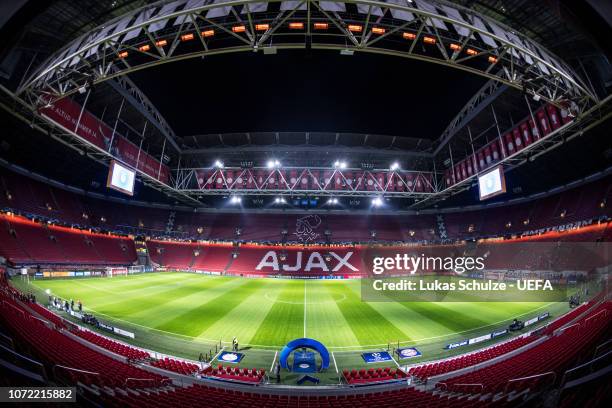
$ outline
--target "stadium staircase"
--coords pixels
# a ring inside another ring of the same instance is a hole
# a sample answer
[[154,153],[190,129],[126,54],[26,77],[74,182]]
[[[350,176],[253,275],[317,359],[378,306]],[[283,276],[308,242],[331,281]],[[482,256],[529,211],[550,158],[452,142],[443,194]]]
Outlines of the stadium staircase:
[[175,219],[176,215],[176,211],[170,211],[168,217],[168,218],[165,229],[166,234],[170,234],[173,231],[174,227]]

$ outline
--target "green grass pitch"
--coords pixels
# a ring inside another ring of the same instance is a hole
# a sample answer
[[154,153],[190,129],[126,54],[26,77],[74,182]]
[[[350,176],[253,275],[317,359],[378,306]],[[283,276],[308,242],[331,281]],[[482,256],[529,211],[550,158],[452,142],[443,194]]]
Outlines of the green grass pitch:
[[520,316],[529,317],[543,311],[562,312],[565,305],[541,303],[485,303],[453,302],[443,303],[421,302],[404,303],[394,302],[361,302],[359,280],[323,280],[249,279],[233,277],[217,277],[194,274],[165,272],[109,278],[92,278],[33,281],[40,297],[47,288],[57,296],[82,301],[86,310],[122,328],[136,332],[136,343],[157,351],[194,358],[198,351],[209,350],[221,340],[226,344],[235,336],[239,339],[240,345],[250,350],[278,350],[290,340],[302,337],[312,337],[324,343],[332,351],[339,353],[362,349],[380,349],[400,342],[425,348],[434,347],[439,352],[447,342],[501,327],[514,317]]

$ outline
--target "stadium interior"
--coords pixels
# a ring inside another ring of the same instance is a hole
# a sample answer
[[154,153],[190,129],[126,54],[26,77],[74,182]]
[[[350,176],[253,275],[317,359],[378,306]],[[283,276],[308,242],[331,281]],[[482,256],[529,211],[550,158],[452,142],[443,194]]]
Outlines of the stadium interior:
[[13,0],[0,3],[0,402],[12,406],[154,407],[334,408],[399,407],[604,407],[612,400],[612,302],[610,295],[612,224],[612,2],[593,0],[158,0]]

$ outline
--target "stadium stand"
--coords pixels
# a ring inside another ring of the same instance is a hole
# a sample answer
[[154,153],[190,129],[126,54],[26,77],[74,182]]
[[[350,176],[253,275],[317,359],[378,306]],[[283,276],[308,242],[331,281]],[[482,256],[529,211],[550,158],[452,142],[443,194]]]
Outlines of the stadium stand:
[[[0,187],[4,190],[0,196],[0,208],[20,214],[39,217],[72,225],[119,232],[137,233],[157,238],[176,234],[183,239],[276,242],[299,242],[295,233],[297,224],[307,222],[313,229],[313,242],[416,242],[433,241],[441,239],[436,230],[436,216],[432,214],[406,215],[400,219],[390,216],[373,214],[367,217],[352,215],[319,215],[312,219],[302,216],[287,215],[273,216],[262,214],[217,214],[177,211],[172,230],[166,231],[167,223],[171,210],[118,203],[62,190],[1,168],[0,173]],[[488,208],[459,209],[442,214],[446,228],[446,239],[453,240],[484,237],[519,235],[527,231],[533,232],[584,221],[606,218],[609,214],[607,203],[612,202],[612,190],[609,176],[590,183],[568,190],[521,203]],[[24,258],[18,248],[14,248],[14,258]],[[36,234],[35,239],[44,240],[44,235]],[[282,230],[286,230],[287,234],[283,239]]]
[[165,357],[165,358],[151,362],[150,365],[166,370],[178,373],[184,375],[192,375],[198,372],[201,368],[196,364],[190,363]]
[[61,332],[48,327],[44,322],[31,316],[27,310],[3,291],[0,295],[2,299],[0,306],[2,313],[0,317],[4,327],[9,330],[9,334],[23,346],[31,350],[33,355],[48,367],[53,377],[58,377],[85,384],[94,384],[98,386],[121,387],[129,386],[135,388],[159,386],[166,381],[163,377],[121,362],[99,353],[68,337]]
[[126,357],[128,360],[135,361],[146,359],[150,357],[147,352],[134,348],[98,335],[92,331],[76,329],[71,332],[89,342],[119,355]]
[[592,348],[600,337],[610,326],[610,319],[606,318],[612,309],[612,302],[608,301],[601,304],[575,324],[558,334],[516,356],[475,371],[446,380],[437,385],[442,389],[458,392],[466,392],[477,393],[490,392],[495,393],[513,391],[536,387],[545,383],[555,383],[563,372],[576,362],[581,353]]
[[528,336],[526,337],[520,337],[505,343],[488,348],[480,351],[441,361],[427,364],[412,368],[408,372],[409,375],[416,377],[425,382],[430,377],[455,371],[472,366],[518,349],[534,341],[538,337],[534,336]]
[[134,263],[137,259],[133,240],[131,238],[94,233],[88,231],[52,225],[38,223],[22,217],[0,214],[0,221],[4,227],[0,241],[0,254],[15,264],[41,263],[52,264],[124,265]]
[[384,368],[380,367],[375,369],[373,368],[347,371],[349,370],[343,370],[343,376],[348,384],[367,384],[383,382],[396,380],[400,380],[407,377],[407,374],[403,371],[399,369],[392,369],[388,367]]
[[264,379],[265,373],[265,369],[254,369],[235,367],[230,367],[219,364],[216,368],[210,367],[202,373],[208,377],[209,377],[235,381],[249,383],[259,383]]
[[[93,403],[107,407],[169,406],[174,407],[208,406],[220,404],[235,407],[284,407],[298,408],[304,406],[321,408],[378,406],[388,408],[404,405],[409,401],[410,406],[427,408],[438,407],[511,407],[522,403],[519,391],[528,387],[534,389],[540,377],[529,377],[523,382],[512,381],[510,387],[507,382],[523,374],[552,369],[561,374],[597,343],[598,339],[610,325],[609,313],[612,309],[612,302],[596,303],[600,296],[588,305],[593,309],[580,317],[579,323],[566,327],[556,335],[518,355],[470,373],[455,377],[438,384],[438,391],[428,391],[409,386],[399,381],[411,375],[422,378],[444,372],[452,372],[515,350],[530,342],[534,336],[519,338],[498,346],[438,363],[427,364],[410,371],[408,375],[398,369],[383,368],[342,371],[347,384],[354,386],[394,383],[398,387],[381,391],[352,392],[335,395],[289,395],[222,388],[203,384],[195,384],[188,386],[171,386],[168,378],[131,365],[136,360],[147,357],[145,352],[123,345],[89,331],[72,331],[85,341],[127,357],[128,363],[116,360],[70,338],[61,331],[48,327],[46,322],[31,315],[30,311],[43,309],[30,301],[22,302],[25,297],[3,280],[0,286],[0,325],[16,342],[17,350],[25,350],[45,364],[51,378],[64,384],[78,383],[80,394]],[[166,357],[147,363],[152,366],[179,374],[242,384],[257,384],[265,380],[265,370],[223,366],[209,367],[200,371],[198,365]],[[580,309],[574,309],[563,322],[570,323]],[[41,314],[48,320],[56,315],[48,311]],[[481,381],[478,385],[463,386],[466,381]],[[587,312],[588,306],[583,306],[580,311]]]
[[513,406],[503,402],[493,403],[460,395],[437,395],[414,388],[405,388],[365,394],[297,396],[237,391],[196,384],[190,387],[177,389],[172,391],[153,393],[132,392],[122,390],[111,393],[102,389],[97,393],[88,394],[88,398],[101,401],[106,407],[126,407],[135,408],[143,406],[194,407],[200,407],[204,403],[208,406],[229,406],[239,408],[294,408],[305,407],[328,408],[364,408],[373,406],[384,408],[391,408],[406,405],[408,400],[410,407],[419,408],[450,407],[470,407],[481,408],[493,406]]

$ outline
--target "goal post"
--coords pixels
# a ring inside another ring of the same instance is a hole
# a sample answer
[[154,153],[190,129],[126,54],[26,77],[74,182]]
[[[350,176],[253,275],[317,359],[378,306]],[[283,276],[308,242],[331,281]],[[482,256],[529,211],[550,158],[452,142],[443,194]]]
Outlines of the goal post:
[[134,265],[136,266],[132,266],[128,267],[128,274],[134,274],[143,273],[147,270],[145,270],[145,265]]
[[115,276],[120,276],[129,274],[128,273],[128,268],[124,267],[107,267],[106,269],[106,273],[107,277],[111,278]]

